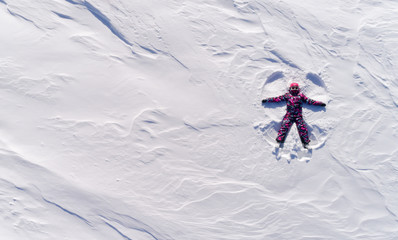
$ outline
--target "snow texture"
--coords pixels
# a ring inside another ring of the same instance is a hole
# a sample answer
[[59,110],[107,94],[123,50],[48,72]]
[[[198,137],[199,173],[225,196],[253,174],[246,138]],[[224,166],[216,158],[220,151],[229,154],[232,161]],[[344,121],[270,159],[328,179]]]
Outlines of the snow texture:
[[[0,0],[0,196],[0,235],[2,239],[78,239],[191,240],[206,239],[231,240],[296,239],[364,239],[375,240],[398,239],[398,82],[398,47],[398,1],[351,1],[269,0],[158,1],[96,0]],[[313,149],[303,151],[295,126],[290,132],[283,150],[274,149],[274,139],[285,110],[284,104],[260,104],[263,98],[281,95],[294,80],[308,97],[328,103],[326,108],[304,105],[304,116],[310,129]]]

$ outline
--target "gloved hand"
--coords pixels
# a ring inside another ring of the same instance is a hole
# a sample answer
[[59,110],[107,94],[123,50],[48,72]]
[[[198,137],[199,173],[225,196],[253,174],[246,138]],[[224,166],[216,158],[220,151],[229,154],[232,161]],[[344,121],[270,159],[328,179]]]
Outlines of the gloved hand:
[[325,107],[326,105],[327,104],[323,103],[319,106],[321,106]]
[[264,99],[262,100],[262,104],[266,103],[267,101],[268,100]]

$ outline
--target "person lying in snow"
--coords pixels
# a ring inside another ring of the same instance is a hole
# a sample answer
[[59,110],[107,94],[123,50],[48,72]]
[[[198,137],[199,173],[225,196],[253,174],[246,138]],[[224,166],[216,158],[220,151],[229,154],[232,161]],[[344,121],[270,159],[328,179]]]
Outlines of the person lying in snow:
[[276,140],[280,145],[282,147],[288,133],[293,123],[296,123],[299,135],[304,148],[308,148],[308,145],[310,141],[308,134],[308,130],[302,114],[302,103],[304,102],[311,105],[326,106],[326,104],[322,102],[313,100],[306,97],[300,90],[298,83],[292,83],[289,88],[289,92],[277,97],[273,97],[264,99],[262,101],[263,104],[270,102],[278,102],[287,101],[287,111],[282,121]]

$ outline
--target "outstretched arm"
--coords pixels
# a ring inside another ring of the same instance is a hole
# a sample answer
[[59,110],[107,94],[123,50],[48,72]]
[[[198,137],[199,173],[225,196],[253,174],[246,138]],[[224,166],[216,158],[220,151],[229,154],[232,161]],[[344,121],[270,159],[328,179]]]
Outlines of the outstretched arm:
[[310,105],[325,106],[326,106],[326,104],[320,101],[316,101],[307,97],[303,94],[301,94],[301,97],[304,102]]
[[262,102],[263,104],[267,102],[279,102],[286,101],[286,94],[276,97],[267,98],[262,100]]

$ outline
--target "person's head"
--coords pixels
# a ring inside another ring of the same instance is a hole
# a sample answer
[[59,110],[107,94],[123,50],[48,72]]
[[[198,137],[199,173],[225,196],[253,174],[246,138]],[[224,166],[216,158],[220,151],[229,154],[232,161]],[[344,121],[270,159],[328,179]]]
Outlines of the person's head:
[[289,92],[293,95],[298,95],[300,91],[299,84],[297,83],[291,83],[290,87],[289,88]]

